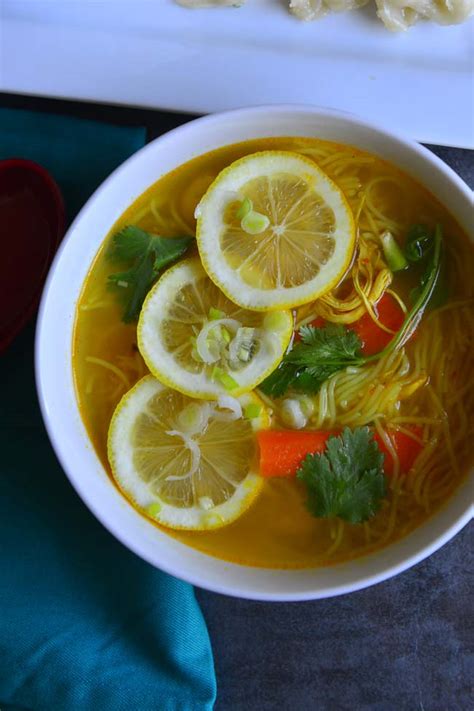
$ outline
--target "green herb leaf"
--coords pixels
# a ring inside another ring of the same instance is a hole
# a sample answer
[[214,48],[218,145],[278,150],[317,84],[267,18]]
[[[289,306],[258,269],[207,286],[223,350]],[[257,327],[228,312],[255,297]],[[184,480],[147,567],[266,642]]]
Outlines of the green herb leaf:
[[351,523],[362,523],[376,514],[387,491],[386,479],[383,470],[384,457],[368,427],[359,427],[352,431],[346,427],[340,436],[329,437],[326,447],[326,452],[307,456],[297,472],[297,478],[307,486],[308,495],[307,506],[312,515],[323,518],[338,517]]
[[260,388],[269,396],[278,397],[284,394],[289,387],[304,392],[317,393],[323,383],[337,371],[349,365],[358,365],[363,361],[360,353],[361,343],[356,333],[341,325],[329,324],[319,328],[312,326],[303,326],[300,330],[301,342],[297,343],[291,352],[286,355],[278,368],[260,384]]
[[148,291],[152,286],[155,276],[153,265],[152,256],[148,254],[143,258],[138,260],[136,266],[132,269],[126,272],[117,273],[109,276],[109,284],[121,288],[119,293],[123,300],[124,308],[122,319],[125,323],[132,322],[138,318],[142,305]]
[[114,235],[109,253],[110,258],[117,261],[130,261],[142,256],[149,246],[151,235],[137,227],[133,226],[127,226]]
[[[433,290],[432,294],[427,305],[427,307],[431,309],[438,308],[446,303],[449,297],[449,290],[444,262],[442,261],[439,275],[436,286]],[[409,295],[411,304],[414,304],[422,292],[429,278],[431,269],[431,264],[428,263],[420,279],[420,284],[415,287],[411,290]]]
[[[436,239],[436,233],[441,227],[437,226],[434,231],[422,224],[415,224],[409,230],[405,244],[405,255],[409,261],[420,266],[423,270],[420,274],[420,283],[410,291],[410,302],[414,304],[422,292],[429,278],[431,269],[431,264],[430,255],[434,248]],[[429,304],[430,308],[436,308],[443,305],[448,300],[449,292],[446,270],[444,264],[443,254],[441,251],[441,265],[440,272],[436,287],[433,292]]]
[[422,260],[433,247],[434,243],[434,237],[433,232],[430,228],[423,224],[415,224],[410,227],[407,235],[404,247],[405,258],[410,262],[416,263]]
[[[287,356],[287,362],[300,368],[304,368],[303,372],[299,371],[298,383],[299,389],[305,384],[313,390],[318,387],[336,372],[345,367],[358,364],[361,360],[361,341],[355,332],[341,325],[329,324],[320,328],[312,326],[305,326],[300,329],[301,340]],[[303,376],[312,376],[310,380]]]
[[278,398],[285,394],[285,393],[290,386],[294,385],[298,374],[298,368],[288,363],[284,358],[278,367],[266,378],[258,386],[266,396]]
[[288,356],[289,361],[298,365],[308,365],[315,367],[318,360],[326,364],[331,361],[338,361],[342,359],[353,358],[359,355],[362,343],[356,333],[338,324],[328,324],[319,328],[312,326],[303,326],[300,330],[301,342],[297,344]]
[[134,226],[129,226],[114,235],[109,255],[111,260],[129,263],[130,267],[127,271],[111,274],[108,278],[108,283],[117,288],[117,292],[121,295],[124,304],[123,321],[128,322],[137,320],[144,300],[157,277],[160,270],[180,257],[186,250],[193,238],[188,236],[184,237],[165,238],[149,233]]
[[[322,374],[320,371],[319,377],[312,374],[307,369],[302,371],[297,371],[294,379],[291,385],[292,388],[300,392],[310,394],[317,394],[319,391],[325,379],[320,378]],[[333,370],[328,377],[333,374]]]
[[[433,292],[428,305],[430,309],[438,308],[446,303],[449,297],[449,290],[447,282],[447,277],[443,262],[441,265],[440,273],[436,287]],[[431,265],[428,263],[421,277],[419,285],[411,289],[409,296],[412,304],[418,299],[430,276]]]

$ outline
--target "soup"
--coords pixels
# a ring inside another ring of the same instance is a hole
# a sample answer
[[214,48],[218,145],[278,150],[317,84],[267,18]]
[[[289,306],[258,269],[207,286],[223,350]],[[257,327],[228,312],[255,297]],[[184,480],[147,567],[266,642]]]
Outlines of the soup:
[[[271,138],[227,146],[194,159],[161,178],[130,206],[108,234],[88,274],[77,308],[74,337],[73,368],[80,411],[95,450],[113,480],[132,503],[167,534],[196,549],[225,560],[258,567],[301,568],[332,564],[365,555],[404,537],[441,507],[463,480],[473,462],[469,436],[474,408],[472,245],[448,211],[421,186],[384,160],[354,148],[309,138]],[[153,462],[148,439],[127,458],[113,452],[128,440],[122,429],[106,443],[113,414],[122,397],[139,381],[143,384],[118,408],[113,429],[121,428],[146,390],[157,409],[138,425],[148,434],[162,416],[160,463]],[[139,256],[139,249],[153,249],[148,235],[159,235],[173,244],[161,267]],[[183,284],[171,318],[164,305],[179,279]],[[186,510],[202,509],[204,525],[187,525]],[[275,229],[275,213],[285,204],[284,233]],[[258,165],[272,177],[260,183],[251,171]],[[127,483],[139,471],[141,480],[135,497]],[[164,527],[159,522],[163,511],[177,512]],[[113,258],[124,246],[122,271]],[[272,184],[272,199],[261,197],[267,184]],[[145,302],[136,331],[142,300],[159,275]],[[195,320],[195,302],[205,317]],[[232,514],[224,506],[228,498],[233,500]],[[198,247],[194,239],[198,214]],[[245,188],[233,189],[240,179]]]

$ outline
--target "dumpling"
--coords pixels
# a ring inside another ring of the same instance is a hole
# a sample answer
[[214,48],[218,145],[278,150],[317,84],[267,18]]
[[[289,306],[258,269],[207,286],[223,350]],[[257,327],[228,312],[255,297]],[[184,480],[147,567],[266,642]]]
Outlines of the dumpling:
[[290,0],[290,9],[292,13],[302,20],[313,20],[322,17],[330,11],[340,12],[341,11],[351,10],[366,4],[370,0]]
[[[421,19],[428,19],[442,25],[458,24],[466,20],[474,11],[474,0],[375,0],[378,16],[387,28],[393,31],[404,31]],[[318,19],[330,12],[338,12],[356,9],[367,4],[371,0],[289,0],[289,6],[292,13],[300,19],[308,21]],[[205,7],[228,6],[238,7],[244,4],[247,0],[175,0],[181,5],[192,8]]]
[[402,31],[407,29],[419,19],[429,19],[441,25],[457,24],[466,20],[474,12],[474,0],[376,0],[377,14],[388,29],[395,31]]

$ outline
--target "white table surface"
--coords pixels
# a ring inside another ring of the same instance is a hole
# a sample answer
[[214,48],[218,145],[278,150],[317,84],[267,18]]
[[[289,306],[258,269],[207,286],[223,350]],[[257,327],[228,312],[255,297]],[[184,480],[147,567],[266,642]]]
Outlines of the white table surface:
[[424,142],[463,147],[474,147],[473,41],[473,21],[454,27],[441,27],[425,22],[402,34],[389,33],[377,19],[371,7],[344,14],[334,14],[314,23],[300,23],[288,13],[283,0],[250,0],[246,7],[192,11],[178,6],[171,0],[0,0],[0,91],[76,99],[201,113],[254,104],[292,102],[328,106],[356,113]]

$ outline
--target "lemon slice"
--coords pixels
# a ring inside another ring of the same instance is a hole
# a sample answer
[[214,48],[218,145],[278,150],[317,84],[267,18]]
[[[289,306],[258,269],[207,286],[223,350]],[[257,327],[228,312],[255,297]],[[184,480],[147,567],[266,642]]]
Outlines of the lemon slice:
[[208,189],[197,208],[197,243],[204,268],[210,277],[230,299],[243,307],[262,311],[296,306],[314,300],[335,286],[349,267],[355,245],[355,228],[352,212],[342,192],[314,162],[295,153],[279,151],[264,151],[239,159],[222,171]]
[[266,314],[242,309],[229,300],[208,277],[197,258],[182,261],[166,272],[148,294],[141,312],[138,327],[138,347],[150,371],[163,383],[193,397],[211,399],[225,393],[235,396],[251,390],[276,368],[288,345],[293,330],[293,318],[290,312],[282,311]]
[[195,530],[206,530],[224,526],[239,516],[248,508],[263,487],[263,479],[257,474],[255,432],[270,425],[270,416],[256,394],[246,394],[237,399],[225,395],[218,403],[195,400],[166,387],[150,375],[140,380],[121,400],[113,416],[109,430],[108,455],[113,474],[120,488],[139,510],[167,527]]

